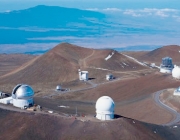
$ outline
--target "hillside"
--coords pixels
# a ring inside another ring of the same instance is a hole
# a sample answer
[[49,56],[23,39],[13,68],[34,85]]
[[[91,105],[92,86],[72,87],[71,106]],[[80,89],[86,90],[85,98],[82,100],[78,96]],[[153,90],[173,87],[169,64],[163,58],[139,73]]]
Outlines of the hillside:
[[[48,83],[60,81],[62,82],[65,81],[71,81],[77,79],[77,72],[79,67],[78,63],[78,59],[79,59],[85,55],[88,55],[88,51],[85,51],[88,49],[82,48],[80,50],[82,50],[79,52],[79,48],[80,47],[73,46],[66,44],[62,44],[55,47],[55,48],[51,50],[47,53],[41,56],[37,57],[19,68],[6,75],[2,77],[2,81],[6,83],[19,83],[17,82],[24,83],[34,84],[37,83]],[[81,51],[82,51],[86,53],[82,54]],[[71,55],[72,53],[73,51],[73,55]]]
[[[87,60],[87,64],[89,67],[102,68],[111,70],[120,71],[125,71],[132,70],[130,71],[135,70],[144,69],[145,67],[140,65],[132,60],[115,51],[111,50],[95,50],[95,51],[92,57],[91,57]],[[105,57],[106,59],[109,54],[113,54],[111,53],[114,52],[114,55],[106,61],[105,59]]]
[[160,64],[162,62],[162,58],[169,56],[170,57],[173,59],[173,63],[179,65],[180,65],[180,61],[179,63],[180,57],[180,46],[174,45],[168,45],[170,46],[166,46],[153,50],[154,51],[144,52],[134,52],[128,54],[132,56],[133,56],[139,60],[142,60],[148,62],[154,62],[158,64]]
[[[74,118],[63,118],[50,115],[34,114],[35,113],[30,114],[14,112],[7,111],[0,109],[0,121],[1,125],[0,132],[0,139],[7,139],[12,140],[16,139],[21,140],[27,139],[25,140],[31,139],[35,140],[48,139],[56,140],[57,139],[81,139],[79,140],[88,139],[118,139],[123,140],[125,139],[150,140],[154,139],[159,140],[166,138],[167,139],[175,139],[177,134],[172,136],[169,128],[150,124],[144,123],[126,118],[120,118],[114,121],[106,122],[94,122],[88,121],[84,122],[77,120],[72,119]],[[154,131],[158,132],[155,135]],[[11,132],[11,134],[8,133]]]
[[90,68],[90,67],[94,69],[99,68],[105,69],[122,71],[133,70],[137,70],[147,68],[143,66],[142,66],[120,54],[116,52],[115,53],[108,61],[104,60],[107,56],[113,52],[113,50],[98,50],[85,48],[65,43],[61,43],[63,44],[58,45],[54,48],[45,54],[41,56],[39,56],[28,62],[19,68],[1,77],[0,78],[0,83],[11,83],[15,84],[20,83],[27,83],[31,84],[40,83],[45,83],[45,84],[49,83],[64,82],[68,82],[73,81],[78,79],[78,75],[77,73],[79,68],[85,69]]
[[[110,96],[116,103],[116,107],[115,112],[118,114],[138,120],[151,123],[157,124],[161,124],[166,123],[173,119],[172,114],[165,110],[155,104],[153,97],[153,93],[163,89],[165,89],[179,86],[180,82],[178,81],[173,80],[171,76],[169,75],[164,75],[157,72],[157,73],[139,77],[140,78],[133,79],[129,79],[119,80],[119,81],[106,84],[103,84],[93,89],[88,90],[84,91],[80,91],[72,93],[63,94],[56,97],[58,102],[60,100],[65,101],[63,100],[70,101],[68,100],[75,101],[82,101],[95,102],[99,97],[104,96]],[[93,113],[94,111],[94,106],[90,108],[92,109],[86,109],[86,111],[89,110],[89,112]],[[45,100],[43,104],[41,101],[41,104],[45,105],[46,101]],[[70,103],[66,105],[73,106]],[[81,113],[82,112],[85,112],[82,108]],[[81,108],[78,104],[78,108]],[[50,105],[51,103],[47,101]],[[85,103],[84,108],[85,108],[86,105]],[[59,104],[57,103],[56,107]]]
[[10,72],[14,70],[15,69],[16,69],[25,63],[31,60],[37,56],[33,55],[19,54],[0,54],[0,76],[1,76]]
[[178,87],[178,86],[180,82],[178,81],[173,80],[173,78],[169,75],[164,75],[160,73],[156,72],[158,73],[149,74],[145,76],[142,76],[138,78],[132,79],[129,78],[129,79],[120,80],[116,82],[109,83],[105,85],[103,84],[94,89],[89,90],[81,92],[77,92],[79,93],[75,96],[69,93],[69,98],[68,98],[68,94],[59,96],[62,97],[66,97],[67,95],[67,99],[71,99],[87,100],[91,101],[92,100],[97,101],[95,100],[104,95],[110,96],[111,97],[117,102],[123,101],[128,99],[128,100],[144,96],[147,96],[159,90],[174,87]]

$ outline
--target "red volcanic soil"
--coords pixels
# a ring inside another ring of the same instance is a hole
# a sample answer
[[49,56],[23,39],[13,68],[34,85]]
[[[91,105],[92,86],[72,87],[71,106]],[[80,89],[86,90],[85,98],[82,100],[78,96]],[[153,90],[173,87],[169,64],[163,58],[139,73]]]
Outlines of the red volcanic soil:
[[101,139],[108,140],[113,139],[126,140],[152,140],[171,139],[175,140],[178,134],[172,135],[171,130],[167,127],[160,126],[144,123],[126,118],[122,117],[116,120],[104,122],[105,121],[99,122],[86,121],[84,122],[80,121],[73,118],[58,117],[58,116],[29,113],[12,112],[0,109],[0,121],[1,125],[0,130],[0,139],[16,140],[39,140],[43,139],[44,140],[48,139],[55,140],[62,139],[66,140],[66,139],[70,140],[79,139],[83,140],[92,139]]
[[145,67],[140,65],[133,61],[116,52],[115,52],[114,56],[107,61],[104,60],[108,55],[112,53],[113,50],[97,50],[84,48],[77,46],[65,43],[61,43],[63,44],[58,45],[54,48],[45,54],[41,56],[35,58],[19,68],[7,74],[0,77],[0,84],[13,83],[13,84],[22,83],[32,84],[41,83],[63,83],[73,81],[78,79],[78,69],[81,68],[96,67],[100,68],[125,71],[126,70],[132,70],[134,66],[136,70],[140,69],[144,69]]
[[135,52],[134,56],[132,51],[129,55],[133,54],[131,55],[133,56],[139,60],[141,60],[149,62],[154,62],[158,64],[158,65],[162,62],[162,58],[167,57],[171,57],[173,59],[173,63],[179,65],[180,65],[180,61],[179,63],[180,57],[180,46],[175,45],[171,45],[169,46],[165,46],[161,48],[156,49],[152,51],[144,53],[140,52],[138,56],[138,54],[139,53]]
[[19,54],[0,54],[0,76],[1,76],[10,72],[15,69],[16,69],[25,63],[38,56],[33,55]]

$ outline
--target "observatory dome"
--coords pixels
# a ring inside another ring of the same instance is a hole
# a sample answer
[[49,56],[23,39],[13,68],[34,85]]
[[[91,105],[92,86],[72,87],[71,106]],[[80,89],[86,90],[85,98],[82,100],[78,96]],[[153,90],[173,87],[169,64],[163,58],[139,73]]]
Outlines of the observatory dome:
[[30,97],[34,95],[34,92],[32,88],[28,85],[17,85],[14,89],[12,94],[14,98],[18,99]]
[[34,92],[32,88],[28,85],[22,84],[17,85],[13,90],[12,93],[13,102],[13,105],[17,107],[24,108],[25,106],[28,107],[32,105],[33,105],[34,101],[33,100]]
[[178,79],[180,79],[180,67],[176,66],[175,67],[172,71],[172,74],[173,78]]
[[163,73],[170,73],[168,74],[172,73],[172,68],[173,70],[174,66],[172,62],[172,58],[168,57],[164,57],[166,58],[162,58],[162,64],[160,66],[160,72]]
[[113,112],[114,110],[114,101],[112,100],[113,99],[107,96],[103,96],[99,98],[96,103],[96,110],[106,111],[109,112]]
[[99,98],[96,103],[96,114],[97,112],[96,118],[100,119],[101,120],[110,120],[114,118],[114,109],[115,105],[113,99],[108,96],[103,96]]

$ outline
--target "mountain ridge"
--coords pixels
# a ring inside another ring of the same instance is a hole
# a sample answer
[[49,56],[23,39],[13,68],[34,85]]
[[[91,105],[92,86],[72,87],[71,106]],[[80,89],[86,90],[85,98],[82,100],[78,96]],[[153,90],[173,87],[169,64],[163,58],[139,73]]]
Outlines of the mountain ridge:
[[32,84],[38,83],[59,82],[68,82],[79,79],[78,78],[78,69],[81,68],[85,70],[89,68],[98,69],[96,68],[118,71],[129,71],[134,70],[145,69],[145,67],[139,64],[117,52],[115,52],[113,56],[108,60],[106,62],[105,58],[110,54],[112,54],[113,50],[101,50],[85,48],[67,43],[61,43],[46,53],[28,62],[19,68],[7,74],[0,77],[2,83],[6,82],[9,83],[16,83],[20,82]]

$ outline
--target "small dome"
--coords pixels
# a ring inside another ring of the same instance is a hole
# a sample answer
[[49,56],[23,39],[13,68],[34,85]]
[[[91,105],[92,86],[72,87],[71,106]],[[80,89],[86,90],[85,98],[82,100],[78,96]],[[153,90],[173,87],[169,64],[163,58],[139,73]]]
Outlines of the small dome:
[[32,88],[28,85],[18,84],[20,85],[18,85],[14,88],[12,93],[12,97],[17,99],[18,98],[23,98],[30,97],[34,95],[34,92]]
[[61,90],[61,86],[59,85],[57,85],[56,90]]
[[179,87],[175,90],[178,92],[180,92],[180,87]]
[[180,67],[176,66],[172,71],[172,76],[177,79],[180,79]]
[[96,103],[96,110],[99,111],[110,112],[114,112],[114,109],[115,105],[113,100],[111,100],[113,99],[108,96],[103,96],[99,98]]

